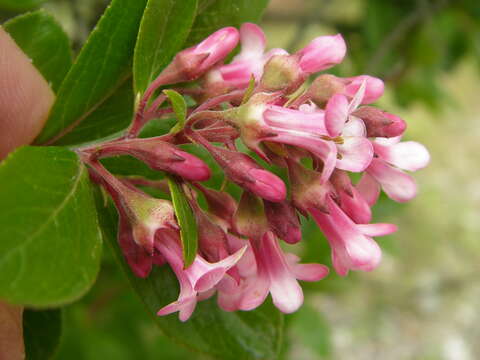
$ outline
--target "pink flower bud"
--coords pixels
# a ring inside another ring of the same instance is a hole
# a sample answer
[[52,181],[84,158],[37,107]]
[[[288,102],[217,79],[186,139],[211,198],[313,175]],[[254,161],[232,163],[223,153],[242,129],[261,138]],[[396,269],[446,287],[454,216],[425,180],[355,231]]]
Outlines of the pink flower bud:
[[290,244],[294,244],[300,241],[302,236],[300,222],[297,214],[293,206],[289,203],[285,201],[277,203],[266,201],[264,201],[265,213],[267,217],[269,225],[274,233],[280,238]]
[[208,205],[209,212],[218,218],[224,220],[227,228],[231,228],[233,223],[233,216],[237,208],[237,204],[231,195],[226,192],[218,191],[205,187],[197,183],[193,184],[202,192]]
[[263,75],[260,82],[262,91],[273,92],[282,91],[286,94],[292,93],[298,89],[304,81],[305,77],[302,73],[302,71],[295,56],[291,56],[280,54],[271,57],[264,67],[263,71]]
[[213,146],[202,138],[197,136],[196,140],[200,142],[210,153],[215,160],[224,170],[227,177],[236,184],[253,193],[267,200],[274,202],[284,201],[286,195],[286,187],[282,180],[277,176],[262,168],[249,156],[240,152],[234,151],[219,147]]
[[406,129],[406,122],[399,117],[372,106],[362,106],[353,112],[354,115],[360,118],[364,121],[367,131],[367,137],[394,137],[402,135]]
[[309,74],[324,70],[341,62],[346,54],[346,45],[343,37],[339,34],[332,36],[321,36],[314,39],[304,48],[296,54],[300,57],[299,64],[303,71]]
[[169,67],[174,67],[179,73],[183,74],[185,81],[193,80],[199,77],[216,64],[221,61],[234,49],[238,42],[239,38],[238,30],[232,27],[225,27],[215,32],[198,44],[194,46],[184,50],[177,54],[172,63]]
[[173,145],[155,138],[142,139],[138,138],[107,144],[101,147],[95,154],[99,157],[104,157],[116,155],[123,155],[127,154],[135,157],[149,165],[152,169],[171,173],[182,177],[190,181],[204,181],[209,179],[210,175],[210,169],[203,161],[192,155],[179,149]]

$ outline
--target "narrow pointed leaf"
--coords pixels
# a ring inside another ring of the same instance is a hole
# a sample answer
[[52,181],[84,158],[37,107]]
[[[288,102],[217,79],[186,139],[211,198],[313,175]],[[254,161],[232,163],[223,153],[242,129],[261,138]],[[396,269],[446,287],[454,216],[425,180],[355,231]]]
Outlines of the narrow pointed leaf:
[[29,305],[39,307],[60,305],[74,301],[85,293],[93,284],[99,269],[101,254],[101,237],[87,170],[75,153],[64,148],[48,147],[23,147],[8,156],[0,165],[0,297],[12,303]]
[[182,246],[184,262],[184,266],[185,268],[191,265],[195,258],[197,252],[198,240],[198,234],[196,220],[182,187],[176,180],[171,177],[168,177],[168,182],[175,212],[180,228]]
[[51,85],[54,91],[57,91],[62,81],[72,64],[72,55],[69,38],[54,18],[42,9],[34,12],[21,15],[10,20],[3,25],[4,29],[7,31],[17,44],[31,59],[33,63],[43,76]]
[[71,69],[62,83],[55,102],[45,127],[36,140],[38,144],[53,143],[83,121],[106,101],[131,75],[131,67],[135,42],[141,19],[147,0],[113,0],[92,32]]
[[142,94],[148,86],[159,74],[164,67],[171,61],[174,56],[182,47],[189,33],[196,14],[197,0],[184,0],[180,1],[170,0],[149,0],[144,13],[141,24],[137,42],[135,47],[134,64],[133,70],[134,74],[135,94]]

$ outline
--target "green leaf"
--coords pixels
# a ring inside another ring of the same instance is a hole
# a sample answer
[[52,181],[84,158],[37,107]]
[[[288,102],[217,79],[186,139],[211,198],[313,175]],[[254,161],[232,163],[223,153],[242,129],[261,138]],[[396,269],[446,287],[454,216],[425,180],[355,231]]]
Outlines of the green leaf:
[[237,27],[246,22],[258,22],[262,14],[268,3],[268,0],[253,0],[200,0],[199,2],[197,15],[189,37],[187,41],[187,45],[191,45],[196,44],[215,31],[222,27],[231,26]]
[[176,180],[169,176],[167,177],[176,217],[179,224],[184,262],[184,267],[186,268],[192,264],[197,253],[198,239],[198,234],[196,220],[182,187]]
[[65,145],[80,144],[97,140],[109,137],[114,134],[118,134],[128,127],[133,117],[133,94],[132,83],[129,79],[108,99],[89,115],[75,128],[57,141],[55,145]]
[[31,58],[33,63],[47,81],[51,83],[53,90],[56,92],[72,64],[72,53],[70,47],[70,40],[61,27],[54,18],[43,10],[37,11],[19,16],[7,22],[3,25],[4,29],[10,34],[20,48]]
[[204,354],[214,359],[225,360],[251,360],[255,359],[276,360],[282,340],[283,332],[283,315],[273,307],[270,301],[253,311],[245,312],[225,312],[220,309],[213,298],[205,301],[199,302],[193,315],[187,322],[183,323],[178,320],[178,313],[160,317],[155,315],[159,309],[178,298],[179,286],[174,274],[167,266],[155,267],[149,277],[145,279],[135,277],[129,269],[117,244],[116,235],[117,214],[113,204],[105,208],[99,195],[98,202],[99,217],[105,236],[105,240],[110,243],[131,284],[163,333],[174,341],[190,349]]
[[57,309],[51,310],[45,310],[39,311],[27,309],[23,314],[23,330],[26,358],[29,360],[44,360],[51,359],[55,353],[59,345],[62,328],[62,315],[61,310]]
[[142,94],[153,80],[158,76],[160,72],[172,59],[176,53],[180,50],[188,35],[196,14],[197,0],[184,0],[180,1],[164,0],[149,0],[142,19],[135,49],[133,70],[134,74],[135,94]]
[[39,6],[47,0],[0,0],[0,9],[9,11],[13,11],[20,12],[29,10],[35,8]]
[[187,112],[187,105],[185,100],[183,96],[182,96],[177,92],[173,90],[163,90],[164,93],[168,98],[176,115],[177,121],[176,125],[171,129],[170,133],[176,133],[182,130],[185,124]]
[[38,307],[58,305],[71,302],[83,295],[92,285],[98,272],[101,254],[101,234],[99,228],[87,170],[74,153],[64,148],[48,147],[23,147],[8,156],[0,166],[0,196],[1,202],[0,217],[0,297],[12,303],[29,305]]
[[53,143],[83,121],[93,112],[101,106],[131,75],[131,66],[136,38],[141,18],[147,0],[113,0],[96,26],[62,84],[46,125],[35,143]]

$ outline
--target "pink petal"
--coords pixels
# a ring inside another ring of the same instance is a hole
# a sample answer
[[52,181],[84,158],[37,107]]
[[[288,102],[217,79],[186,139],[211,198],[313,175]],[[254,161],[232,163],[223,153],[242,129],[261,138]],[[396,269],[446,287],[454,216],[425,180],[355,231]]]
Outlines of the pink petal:
[[405,202],[410,200],[416,196],[417,192],[417,187],[413,178],[407,174],[398,169],[394,168],[378,158],[374,158],[367,171],[375,180],[381,184],[382,188],[389,198],[398,202]]
[[370,222],[372,217],[372,214],[369,203],[362,196],[358,190],[354,187],[350,190],[352,190],[352,196],[342,191],[340,195],[341,203],[341,208],[355,223],[360,224],[366,224]]
[[288,264],[276,238],[271,233],[267,233],[263,239],[263,247],[260,249],[262,258],[270,279],[270,292],[275,306],[285,313],[290,313],[295,311],[300,307],[303,302],[303,293],[301,288],[296,279],[290,271]]
[[361,137],[366,137],[367,131],[366,132],[366,127],[363,121],[359,118],[355,116],[351,115],[350,115],[342,131],[342,137],[350,137],[354,136]]
[[350,114],[355,111],[362,102],[365,92],[366,84],[366,80],[364,79],[352,99],[349,105],[348,109],[348,113]]
[[241,51],[241,57],[261,56],[263,54],[266,44],[266,40],[265,35],[263,31],[258,25],[251,23],[243,23],[240,29],[240,40],[242,48]]
[[387,162],[401,169],[412,171],[418,170],[427,166],[430,160],[430,156],[428,150],[420,143],[412,141],[408,141],[402,142],[387,147],[374,142],[374,148],[376,153]]
[[378,182],[371,176],[367,173],[364,173],[362,177],[356,186],[355,186],[360,194],[366,201],[371,207],[377,202],[380,192],[380,186]]
[[374,102],[383,95],[384,89],[384,84],[382,80],[377,78],[366,75],[361,75],[355,77],[347,78],[350,82],[345,88],[345,94],[352,97],[357,93],[360,86],[365,80],[366,84],[365,93],[362,100],[362,104],[369,104]]
[[383,236],[388,235],[397,231],[397,226],[393,224],[382,223],[378,223],[376,224],[358,224],[357,227],[363,234],[369,236],[373,237],[378,236]]
[[342,158],[336,160],[336,167],[340,169],[355,172],[362,172],[369,166],[373,156],[373,147],[371,143],[367,138],[361,137],[344,137],[344,144],[337,144],[338,151]]
[[323,111],[314,111],[316,112],[309,111],[305,112],[299,110],[289,109],[281,106],[271,105],[263,112],[263,117],[268,126],[290,130],[296,130],[314,133],[321,135],[328,135],[325,124],[324,114]]
[[307,264],[297,264],[291,267],[292,272],[297,279],[299,280],[313,282],[318,281],[326,277],[329,273],[329,269],[325,265],[313,263]]
[[340,135],[347,119],[349,114],[348,109],[349,104],[347,99],[344,95],[340,94],[334,94],[328,101],[325,110],[325,125],[328,132],[330,136],[335,137]]

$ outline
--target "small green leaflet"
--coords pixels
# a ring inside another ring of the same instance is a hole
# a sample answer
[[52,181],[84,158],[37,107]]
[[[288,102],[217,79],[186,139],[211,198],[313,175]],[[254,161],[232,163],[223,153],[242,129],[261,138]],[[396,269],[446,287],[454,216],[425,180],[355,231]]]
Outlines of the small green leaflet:
[[186,268],[192,264],[196,256],[198,243],[198,231],[195,217],[180,183],[170,176],[169,175],[168,180],[172,201],[180,228],[182,246],[184,262],[184,267]]
[[187,112],[187,105],[185,99],[177,92],[173,90],[164,90],[163,92],[168,98],[171,104],[176,116],[177,120],[177,124],[171,129],[170,133],[176,133],[182,130],[185,124]]

